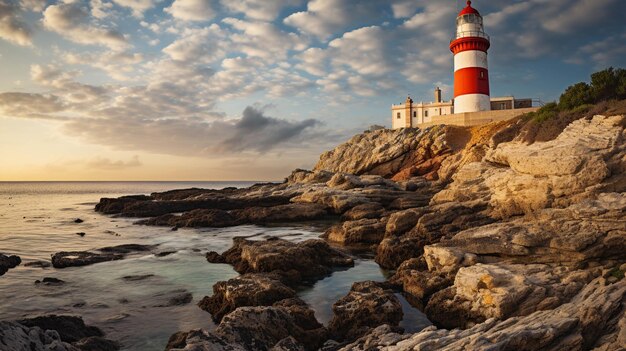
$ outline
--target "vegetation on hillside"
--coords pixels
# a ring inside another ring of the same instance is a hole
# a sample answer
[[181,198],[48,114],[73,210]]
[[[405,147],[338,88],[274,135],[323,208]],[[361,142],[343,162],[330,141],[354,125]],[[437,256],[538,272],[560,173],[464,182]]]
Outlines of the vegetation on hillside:
[[565,117],[572,114],[578,115],[590,111],[595,105],[605,101],[626,99],[626,70],[619,68],[615,69],[611,66],[610,68],[591,74],[591,83],[581,82],[568,87],[560,97],[559,102],[552,102],[545,105],[536,112],[529,115],[534,121],[540,123],[558,117]]

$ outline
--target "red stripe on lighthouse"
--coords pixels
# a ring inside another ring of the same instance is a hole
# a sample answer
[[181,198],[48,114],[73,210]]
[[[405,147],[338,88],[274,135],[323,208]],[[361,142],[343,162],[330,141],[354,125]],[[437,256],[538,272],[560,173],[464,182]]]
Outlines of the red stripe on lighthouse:
[[472,67],[464,68],[456,71],[454,75],[454,95],[455,97],[468,94],[480,94],[489,95],[490,93],[489,85],[488,70],[484,68]]

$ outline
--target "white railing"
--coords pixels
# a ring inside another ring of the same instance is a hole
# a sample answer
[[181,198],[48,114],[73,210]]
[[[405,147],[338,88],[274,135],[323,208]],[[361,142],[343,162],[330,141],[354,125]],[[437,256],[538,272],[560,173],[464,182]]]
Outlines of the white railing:
[[490,42],[490,38],[489,35],[488,35],[482,31],[465,31],[461,32],[457,32],[456,37],[457,38],[452,39],[451,42],[455,40],[460,38],[471,37],[478,37],[486,39]]

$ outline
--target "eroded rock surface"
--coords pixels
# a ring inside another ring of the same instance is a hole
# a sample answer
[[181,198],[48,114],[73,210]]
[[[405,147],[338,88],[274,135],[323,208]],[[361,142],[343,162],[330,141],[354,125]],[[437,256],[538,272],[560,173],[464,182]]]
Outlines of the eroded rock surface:
[[156,246],[151,246],[135,244],[126,244],[112,247],[107,247],[92,251],[72,251],[70,252],[64,251],[56,253],[51,257],[51,261],[54,268],[62,268],[84,266],[104,262],[124,259],[128,254],[140,252],[149,252]]
[[386,289],[380,286],[380,284],[372,281],[358,282],[353,284],[350,291],[347,295],[336,302],[333,306],[333,311],[334,315],[328,327],[332,337],[336,340],[340,341],[357,339],[367,333],[371,329],[386,324],[397,326],[403,317],[402,308],[399,301],[392,291]]
[[321,240],[309,240],[299,243],[295,243],[282,239],[274,238],[263,241],[254,241],[243,238],[235,238],[233,247],[222,254],[210,253],[206,256],[211,262],[228,263],[233,265],[236,271],[242,274],[247,273],[274,273],[281,276],[284,280],[292,285],[299,283],[304,280],[316,280],[330,273],[333,268],[350,267],[354,265],[353,259],[347,255],[331,247],[325,242]]

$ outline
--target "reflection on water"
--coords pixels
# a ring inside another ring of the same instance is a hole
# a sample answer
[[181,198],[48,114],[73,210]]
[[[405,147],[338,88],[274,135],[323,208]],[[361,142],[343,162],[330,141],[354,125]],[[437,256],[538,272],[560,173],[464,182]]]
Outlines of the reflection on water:
[[[132,223],[137,219],[117,218],[101,215],[93,211],[94,205],[100,198],[192,187],[218,188],[250,185],[242,183],[126,183],[0,183],[0,253],[21,255],[23,263],[0,278],[0,319],[7,320],[50,313],[80,315],[87,323],[101,327],[110,338],[122,342],[124,350],[162,350],[170,335],[176,331],[213,327],[210,316],[195,305],[203,296],[211,294],[213,283],[237,276],[236,272],[229,265],[209,264],[203,256],[208,251],[222,252],[230,247],[234,236],[248,236],[259,239],[278,235],[288,240],[299,241],[318,237],[323,229],[315,225],[307,224],[285,227],[268,227],[248,226],[214,229],[181,229],[174,232],[167,228],[138,226]],[[326,324],[330,320],[332,303],[346,294],[354,281],[373,280],[384,280],[383,274],[372,260],[358,260],[356,266],[350,270],[337,272],[302,292],[301,296],[315,309],[317,317]],[[123,260],[63,269],[26,267],[25,263],[41,260],[49,261],[51,254],[60,251],[88,250],[130,243],[158,245],[157,252],[172,251],[176,253],[162,257],[144,253],[133,255]],[[193,302],[182,306],[154,307],[167,305],[170,298],[182,292],[193,293]],[[423,315],[413,308],[405,307],[405,322],[413,326],[423,326]],[[45,277],[54,277],[67,282],[58,286],[34,285],[35,281]],[[81,218],[84,222],[74,223],[75,218]],[[122,279],[133,275],[135,279]]]

